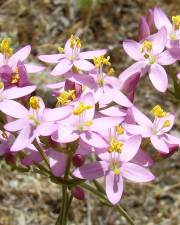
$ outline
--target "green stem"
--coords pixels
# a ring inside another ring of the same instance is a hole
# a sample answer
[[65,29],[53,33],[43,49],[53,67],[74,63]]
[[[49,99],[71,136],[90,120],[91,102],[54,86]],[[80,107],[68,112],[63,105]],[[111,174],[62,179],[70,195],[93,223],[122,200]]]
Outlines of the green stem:
[[[108,201],[105,196],[91,186],[86,183],[81,184],[82,187],[90,192],[94,194],[104,201],[106,205],[111,206],[109,207],[113,207]],[[129,224],[134,225],[135,225],[135,224],[132,219],[128,214],[120,205],[118,205],[114,206],[115,210],[116,208],[118,212],[123,216],[124,216],[129,223]]]
[[33,142],[34,145],[37,149],[40,154],[44,160],[44,161],[49,169],[50,169],[49,161],[47,156],[43,150],[40,146],[36,138]]

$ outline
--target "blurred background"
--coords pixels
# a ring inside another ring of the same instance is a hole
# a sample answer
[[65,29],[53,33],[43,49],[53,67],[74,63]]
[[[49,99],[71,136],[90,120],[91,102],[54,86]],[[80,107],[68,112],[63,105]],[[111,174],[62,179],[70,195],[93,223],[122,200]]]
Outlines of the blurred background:
[[[180,14],[180,0],[161,0],[157,1],[153,0],[148,1],[140,0],[0,0],[0,38],[7,36],[13,38],[13,43],[15,48],[20,45],[31,44],[32,48],[31,61],[36,55],[43,54],[57,53],[57,47],[64,46],[65,40],[72,34],[77,34],[82,39],[83,49],[108,48],[111,61],[114,66],[117,75],[132,63],[131,59],[125,54],[122,48],[122,39],[129,38],[137,39],[138,21],[141,15],[145,15],[148,9],[157,5],[163,8],[169,16]],[[51,183],[41,176],[30,174],[20,174],[10,170],[0,161],[0,225],[54,225],[60,207],[59,194],[60,191],[56,185]],[[179,151],[170,158],[161,161],[153,168],[153,172],[157,177],[154,183],[145,185],[128,183],[126,185],[124,196],[121,202],[122,206],[127,210],[134,220],[136,225],[180,225],[180,174]],[[70,225],[127,225],[127,222],[122,218],[113,210],[101,205],[95,198],[86,193],[86,199],[83,203],[74,199],[70,213]],[[172,111],[176,112],[176,122],[173,133],[180,137],[180,111],[179,102],[173,101],[165,95],[158,93],[151,85],[147,77],[142,80],[138,86],[135,99],[136,105],[146,113],[148,113],[154,105],[160,104],[168,111]],[[42,83],[54,82],[47,71],[40,74],[36,74],[31,76],[32,81],[40,85],[41,93],[46,97],[46,87]],[[176,65],[173,72],[178,71],[178,65]]]

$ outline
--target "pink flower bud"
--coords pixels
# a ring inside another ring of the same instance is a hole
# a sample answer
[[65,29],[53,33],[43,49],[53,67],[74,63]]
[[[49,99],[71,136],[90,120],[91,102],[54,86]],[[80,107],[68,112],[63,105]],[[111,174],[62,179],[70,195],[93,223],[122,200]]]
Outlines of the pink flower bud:
[[70,80],[66,79],[65,84],[65,85],[64,89],[67,90],[75,90],[75,94],[76,98],[80,97],[80,96],[82,92],[82,85],[81,85]]
[[16,164],[16,159],[15,155],[14,155],[11,153],[6,153],[5,156],[5,160],[7,164]]
[[72,188],[71,191],[71,192],[73,196],[74,197],[79,200],[83,200],[82,201],[85,199],[85,194],[83,189],[77,186],[77,187]]
[[160,157],[165,159],[166,158],[170,157],[171,156],[177,151],[178,151],[179,147],[178,145],[174,145],[176,146],[169,147],[169,151],[170,149],[169,153],[165,154],[166,153],[160,153]]
[[84,158],[85,157],[79,154],[75,154],[72,159],[72,162],[75,167],[79,167],[83,165],[85,160]]

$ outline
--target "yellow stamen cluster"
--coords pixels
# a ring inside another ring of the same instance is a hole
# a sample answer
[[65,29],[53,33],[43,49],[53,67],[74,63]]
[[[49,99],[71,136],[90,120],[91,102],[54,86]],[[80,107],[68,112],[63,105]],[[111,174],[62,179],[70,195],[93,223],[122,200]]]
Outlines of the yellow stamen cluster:
[[108,57],[106,59],[104,56],[100,56],[98,57],[94,57],[93,60],[96,67],[96,68],[100,68],[100,66],[105,65],[111,66],[110,65],[112,64],[108,61],[110,60],[110,56],[106,56]]
[[86,105],[82,102],[80,102],[77,108],[73,110],[73,114],[75,115],[79,115],[83,113],[83,112],[92,108],[92,106],[90,105]]
[[163,128],[169,127],[171,124],[170,120],[166,120],[164,123]]
[[124,134],[124,128],[123,130],[122,126],[116,126],[116,132],[119,136],[120,135]]
[[116,165],[113,169],[115,175],[119,175],[120,174],[120,170]]
[[144,56],[145,58],[149,58],[149,54],[148,54],[152,49],[153,45],[154,44],[150,41],[145,40],[142,45],[141,49],[141,53],[145,53]]
[[70,46],[72,49],[77,48],[81,48],[81,41],[79,37],[75,38],[74,35],[71,35],[70,40]]
[[17,72],[13,73],[11,81],[12,84],[18,83],[19,79],[20,79],[19,74],[18,67],[16,67],[16,71]]
[[61,93],[60,94],[58,98],[57,96],[58,104],[59,105],[67,105],[73,100],[76,98],[75,94],[75,90],[67,90],[69,91],[65,91]]
[[32,96],[29,101],[30,107],[35,110],[36,110],[40,109],[40,105],[39,102],[40,104],[40,99],[38,97],[34,96]]
[[120,153],[122,152],[122,148],[123,144],[122,142],[115,139],[116,138],[111,138],[110,142],[110,146],[108,150],[109,153],[115,152]]
[[4,139],[8,139],[8,135],[6,131],[2,131],[2,136]]
[[161,117],[159,118],[167,116],[169,114],[160,107],[162,106],[156,105],[157,106],[153,107],[152,111],[151,109],[152,114],[156,117]]
[[29,119],[34,122],[35,125],[39,125],[40,123],[41,122],[37,120],[34,116],[35,115],[29,115]]
[[114,75],[115,71],[113,68],[111,68],[107,71],[107,75],[111,76]]
[[64,53],[64,48],[60,47],[58,47],[59,54],[60,53]]
[[177,16],[172,16],[172,22],[175,30],[179,30],[180,28],[180,15],[175,15]]
[[0,89],[4,89],[4,83],[2,82],[0,82]]
[[9,57],[12,55],[12,51],[13,51],[11,47],[10,49],[11,39],[9,38],[4,38],[1,43],[0,45],[1,53],[6,56]]

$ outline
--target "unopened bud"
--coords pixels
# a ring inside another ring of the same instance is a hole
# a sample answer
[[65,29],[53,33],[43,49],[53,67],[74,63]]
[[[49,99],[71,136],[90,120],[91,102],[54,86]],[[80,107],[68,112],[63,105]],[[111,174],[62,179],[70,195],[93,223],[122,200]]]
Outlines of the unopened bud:
[[73,187],[71,190],[72,196],[79,200],[82,200],[82,202],[85,198],[85,194],[83,189],[77,186],[78,187]]
[[72,162],[75,167],[79,167],[83,165],[85,160],[83,155],[79,154],[75,154],[72,159]]
[[5,160],[7,164],[16,164],[16,159],[15,155],[14,155],[11,153],[6,153],[5,156]]

